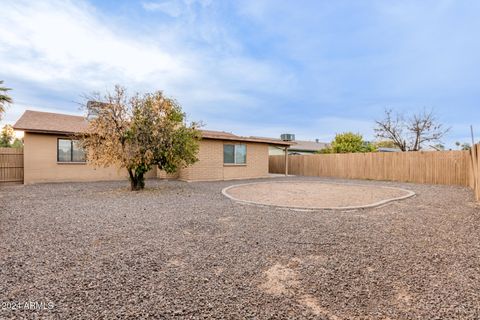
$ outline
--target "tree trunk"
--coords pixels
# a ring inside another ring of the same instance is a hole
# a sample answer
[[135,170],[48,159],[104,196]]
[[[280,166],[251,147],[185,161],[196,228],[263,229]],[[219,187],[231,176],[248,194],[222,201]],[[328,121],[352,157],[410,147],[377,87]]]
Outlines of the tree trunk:
[[144,189],[145,185],[144,176],[144,172],[139,170],[134,171],[132,170],[128,170],[129,174],[130,181],[131,191],[138,191]]

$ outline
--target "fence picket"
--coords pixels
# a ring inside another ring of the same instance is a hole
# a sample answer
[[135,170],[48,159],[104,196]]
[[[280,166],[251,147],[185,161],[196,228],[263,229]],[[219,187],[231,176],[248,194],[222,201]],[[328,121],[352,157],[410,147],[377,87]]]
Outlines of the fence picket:
[[[475,145],[475,166],[472,161],[472,154],[468,151],[443,151],[421,152],[375,153],[327,154],[305,155],[289,155],[289,173],[296,175],[380,180],[434,184],[457,185],[473,187],[475,181],[480,184],[479,172],[473,172],[475,167],[480,167],[480,145]],[[270,156],[269,167],[271,173],[284,173],[284,156]],[[480,188],[476,188],[476,195],[480,200]]]
[[22,183],[24,174],[23,153],[23,149],[11,148],[0,148],[0,183]]

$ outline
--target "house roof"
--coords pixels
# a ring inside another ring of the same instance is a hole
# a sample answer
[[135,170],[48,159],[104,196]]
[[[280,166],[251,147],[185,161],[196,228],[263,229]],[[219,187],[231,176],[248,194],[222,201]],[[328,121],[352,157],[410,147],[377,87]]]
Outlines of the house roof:
[[13,128],[16,130],[20,130],[29,132],[50,133],[58,133],[63,134],[70,133],[77,133],[85,131],[88,125],[87,121],[84,117],[55,113],[26,110],[19,120],[14,124]]
[[384,147],[380,147],[376,149],[378,150],[376,151],[381,152],[401,152],[401,149],[397,148],[390,148]]
[[[13,129],[29,132],[53,134],[71,134],[83,132],[87,129],[88,123],[85,117],[54,113],[26,110],[17,122],[13,125]],[[278,145],[288,146],[292,143],[276,139],[238,136],[231,133],[221,131],[201,130],[203,140],[204,139],[208,139],[234,141],[239,141],[263,143]]]
[[290,150],[306,151],[312,151],[312,152],[324,149],[328,147],[328,143],[312,141],[308,141],[296,140],[297,141],[292,141],[292,143],[290,147]]

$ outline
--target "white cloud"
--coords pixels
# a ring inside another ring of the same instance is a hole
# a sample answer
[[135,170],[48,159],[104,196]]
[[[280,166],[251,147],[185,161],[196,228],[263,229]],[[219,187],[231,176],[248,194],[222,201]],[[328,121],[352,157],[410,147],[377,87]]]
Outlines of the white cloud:
[[[297,133],[297,138],[331,140],[335,133],[349,130],[358,131],[368,138],[372,133],[372,120],[385,105],[400,109],[404,106],[437,106],[448,117],[447,107],[462,105],[461,96],[471,96],[466,102],[477,100],[478,75],[478,43],[470,40],[477,25],[474,9],[468,14],[463,13],[461,21],[449,14],[459,5],[448,6],[455,2],[444,0],[437,6],[430,2],[423,4],[413,1],[392,5],[377,1],[353,5],[311,2],[301,6],[269,0],[255,0],[230,3],[194,0],[151,0],[129,5],[145,14],[140,24],[137,14],[108,16],[83,0],[2,1],[0,13],[0,78],[15,89],[11,93],[17,103],[8,109],[5,122],[14,122],[25,108],[77,113],[81,94],[109,89],[116,83],[124,84],[132,91],[164,90],[166,94],[178,99],[192,120],[203,120],[210,129],[228,130],[247,135],[277,136],[283,132]],[[470,114],[477,115],[475,107],[470,104]],[[462,123],[464,116],[448,120]],[[356,19],[338,19],[351,15]],[[326,118],[327,114],[340,116]]]
[[198,4],[203,7],[211,6],[212,0],[161,0],[159,1],[148,1],[142,2],[142,6],[145,10],[150,11],[159,11],[172,17],[177,18],[184,14],[192,13],[192,5]]
[[175,1],[152,2],[143,2],[142,5],[145,10],[152,11],[160,11],[172,17],[177,18],[184,12],[183,2],[177,1],[173,0]]
[[[148,91],[161,89],[181,102],[187,112],[208,123],[204,113],[227,108],[254,108],[258,100],[251,96],[251,92],[284,92],[296,82],[288,73],[267,61],[260,61],[241,54],[241,44],[213,19],[196,20],[197,13],[192,11],[194,7],[207,10],[210,5],[209,1],[171,1],[142,4],[144,8],[168,10],[172,16],[179,15],[185,9],[185,17],[169,24],[160,24],[157,31],[145,34],[134,32],[138,26],[116,24],[109,16],[104,16],[93,7],[82,1],[61,1],[57,0],[37,1],[21,0],[2,4],[0,12],[0,64],[1,76],[7,83],[16,82],[24,85],[15,87],[13,93],[15,100],[23,102],[9,109],[5,120],[11,122],[12,116],[28,106],[42,108],[42,99],[27,100],[41,93],[45,94],[44,103],[48,103],[52,94],[78,100],[81,94],[111,89],[114,84],[120,83],[135,91]],[[76,108],[75,104],[71,101],[57,108],[61,110]],[[201,44],[192,46],[192,39]]]
[[[72,100],[79,100],[81,94],[96,90],[100,91],[111,87],[115,82],[130,85],[152,79],[160,87],[165,86],[170,79],[182,80],[192,76],[187,62],[189,58],[178,54],[174,55],[150,44],[123,37],[112,27],[103,23],[101,17],[91,8],[83,4],[79,5],[68,2],[34,2],[18,1],[3,4],[0,13],[0,63],[1,77],[9,86],[13,82],[24,85],[15,86],[11,92],[15,104],[8,108],[3,122],[13,123],[25,109],[36,109],[67,112],[78,107]],[[51,95],[58,95],[62,92],[75,93],[65,105],[49,106]],[[38,98],[43,92],[45,99]]]
[[164,74],[168,77],[185,78],[189,76],[187,64],[188,57],[175,55],[145,43],[123,37],[103,23],[91,8],[60,2],[13,2],[2,5],[0,13],[0,45],[4,49],[0,51],[0,69],[7,74],[12,74],[24,79],[40,82],[76,81],[82,87],[95,87],[106,80],[119,80],[124,77],[136,81],[147,78],[156,72]]

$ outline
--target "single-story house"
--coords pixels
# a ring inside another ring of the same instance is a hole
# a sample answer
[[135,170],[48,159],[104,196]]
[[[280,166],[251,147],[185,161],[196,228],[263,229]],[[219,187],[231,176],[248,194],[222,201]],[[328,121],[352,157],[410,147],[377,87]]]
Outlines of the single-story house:
[[[126,170],[113,167],[101,168],[92,166],[86,162],[83,151],[77,144],[72,135],[85,131],[89,123],[85,117],[27,110],[15,124],[14,129],[24,132],[24,184],[48,182],[87,181],[118,180],[128,178]],[[189,167],[180,169],[176,174],[170,175],[155,168],[148,172],[146,178],[176,178],[187,181],[221,180],[259,178],[268,176],[269,149],[271,145],[287,149],[291,143],[277,139],[246,137],[238,136],[231,133],[203,130],[198,156],[199,161]]]

